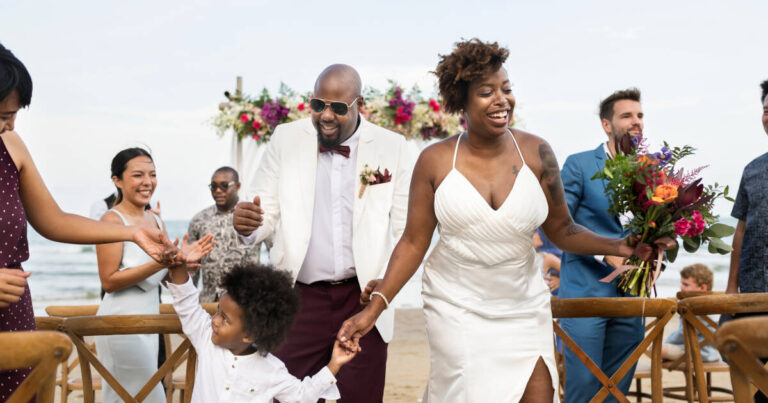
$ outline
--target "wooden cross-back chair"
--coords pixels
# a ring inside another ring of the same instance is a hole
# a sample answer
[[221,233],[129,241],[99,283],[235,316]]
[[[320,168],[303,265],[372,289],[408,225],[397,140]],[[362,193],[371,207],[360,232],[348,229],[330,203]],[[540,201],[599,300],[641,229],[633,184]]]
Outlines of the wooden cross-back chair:
[[[90,351],[84,340],[86,336],[120,335],[132,334],[181,333],[181,325],[176,315],[168,314],[158,315],[121,315],[99,316],[80,316],[63,319],[61,327],[68,335],[76,347],[80,361],[81,374],[83,385],[84,403],[94,403],[91,366],[99,373],[103,382],[109,384],[123,401],[135,403],[143,401],[151,392],[156,385],[164,379],[177,365],[187,352],[187,375],[185,389],[191,392],[193,384],[196,359],[196,355],[189,340],[185,340],[171,355],[135,396],[130,395],[115,377],[104,366],[95,354]],[[184,402],[189,402],[192,393],[188,393]]]
[[600,382],[603,386],[590,402],[601,402],[611,395],[621,402],[629,402],[627,398],[617,387],[618,382],[625,377],[646,350],[652,346],[652,364],[651,373],[652,397],[653,401],[661,401],[662,397],[661,370],[660,361],[663,329],[676,312],[676,301],[667,299],[629,298],[588,298],[558,299],[551,299],[553,318],[616,317],[656,317],[655,323],[638,346],[614,374],[606,375],[591,359],[567,334],[558,324],[554,323],[554,331]]
[[[78,357],[71,363],[66,362],[62,363],[61,376],[56,383],[61,389],[61,401],[66,403],[68,394],[73,390],[83,390],[84,396],[89,393],[90,397],[86,401],[93,401],[95,390],[101,390],[102,378],[97,374],[93,374],[89,367],[86,372],[81,368],[81,374],[88,373],[89,392],[86,391],[84,376],[70,380],[69,376],[81,362],[82,356],[78,351]],[[173,372],[189,357],[186,349],[181,356],[174,360],[173,366],[166,371],[162,381],[166,389],[166,398],[168,402],[172,401],[174,391],[179,390],[181,394],[181,401],[189,401],[185,397],[191,393],[185,393],[187,387],[186,376],[177,379],[173,377]],[[76,306],[48,306],[45,311],[53,318],[70,318],[88,316],[94,316],[98,310],[99,305],[80,305]],[[169,333],[164,333],[163,337],[166,349],[166,362],[172,358],[172,345]],[[160,304],[159,313],[175,316],[175,311],[171,304]],[[203,308],[211,314],[217,310],[217,303],[203,303]],[[92,343],[84,343],[93,356],[98,355]],[[62,325],[60,330],[67,332]],[[187,365],[194,367],[194,362]],[[147,332],[151,333],[162,333],[164,332]],[[119,333],[123,335],[132,333]]]
[[715,333],[715,342],[718,348],[726,357],[731,365],[730,368],[732,384],[736,403],[749,402],[753,401],[750,385],[750,380],[764,395],[768,396],[768,371],[757,357],[768,357],[768,316],[737,319],[726,323]]
[[22,368],[33,367],[32,371],[29,375],[6,401],[8,403],[27,403],[35,394],[37,403],[50,403],[54,401],[54,382],[56,369],[59,363],[67,360],[72,349],[72,344],[66,335],[53,331],[0,332],[0,370],[18,369]]
[[[703,342],[698,342],[698,336],[694,330],[690,335],[696,339],[698,344],[696,348],[690,348],[688,334],[694,328],[685,326],[686,317],[682,313],[685,350],[683,355],[677,359],[662,362],[662,366],[670,371],[681,371],[685,378],[685,385],[664,388],[664,396],[670,398],[692,402],[702,400],[698,395],[699,391],[695,386],[697,380],[694,368],[699,365],[702,370],[706,387],[706,401],[713,402],[728,402],[733,401],[732,390],[725,387],[712,386],[712,372],[729,372],[728,364],[720,360],[712,362],[704,362],[700,352],[702,347],[715,344],[705,338]],[[679,291],[676,296],[679,301],[694,297],[718,295],[723,295],[723,291]],[[718,324],[706,315],[695,316],[700,323],[707,327],[718,329]],[[713,396],[712,391],[726,394],[729,396]],[[681,306],[678,302],[678,312]]]
[[678,305],[678,311],[684,320],[686,350],[692,353],[686,355],[687,359],[686,365],[694,370],[688,373],[690,387],[686,394],[689,398],[689,402],[693,401],[694,392],[693,386],[700,402],[709,403],[709,397],[706,372],[700,354],[700,345],[696,331],[703,335],[706,342],[717,346],[715,339],[715,333],[708,328],[705,321],[706,315],[768,312],[768,293],[751,293],[749,294],[736,294],[701,296],[697,296],[681,300]]

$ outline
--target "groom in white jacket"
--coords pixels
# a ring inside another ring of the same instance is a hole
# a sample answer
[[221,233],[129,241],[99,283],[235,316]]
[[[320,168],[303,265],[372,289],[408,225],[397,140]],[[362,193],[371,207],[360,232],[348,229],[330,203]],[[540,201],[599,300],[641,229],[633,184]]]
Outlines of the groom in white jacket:
[[[353,67],[338,64],[327,67],[318,77],[315,84],[311,118],[278,126],[267,146],[248,193],[254,202],[239,202],[234,214],[234,226],[244,242],[260,242],[274,233],[274,245],[269,254],[274,266],[292,273],[301,294],[302,308],[284,346],[274,353],[286,364],[290,373],[300,378],[315,373],[328,362],[337,332],[344,320],[362,309],[360,304],[370,299],[370,291],[363,293],[369,281],[383,278],[392,249],[404,229],[411,172],[416,157],[402,136],[366,121],[359,113],[364,104],[360,77]],[[342,402],[381,402],[383,395],[387,349],[393,333],[394,311],[388,310],[380,317],[374,329],[360,341],[362,352],[336,375]],[[366,166],[378,173],[365,179],[366,185],[361,177]]]

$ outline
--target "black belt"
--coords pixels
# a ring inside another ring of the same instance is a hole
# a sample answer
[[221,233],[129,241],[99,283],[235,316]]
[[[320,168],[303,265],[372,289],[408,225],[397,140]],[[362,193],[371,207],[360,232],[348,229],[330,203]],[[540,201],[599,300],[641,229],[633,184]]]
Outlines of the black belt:
[[349,278],[336,281],[317,281],[310,284],[307,285],[309,286],[334,286],[348,283],[353,282],[357,282],[357,277],[355,276],[356,277],[351,277]]

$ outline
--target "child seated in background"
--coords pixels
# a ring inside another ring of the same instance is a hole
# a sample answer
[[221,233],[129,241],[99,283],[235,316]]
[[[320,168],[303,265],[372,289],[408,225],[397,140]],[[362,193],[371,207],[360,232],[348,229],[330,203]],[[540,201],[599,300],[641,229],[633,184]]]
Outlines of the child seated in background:
[[336,399],[340,397],[334,376],[342,366],[351,360],[356,353],[350,353],[335,344],[329,364],[313,376],[300,380],[291,375],[281,361],[269,353],[281,345],[299,309],[299,298],[289,274],[268,266],[254,265],[233,268],[223,277],[221,286],[227,292],[221,296],[217,312],[212,318],[198,303],[198,289],[193,285],[185,265],[170,267],[169,272],[172,283],[166,284],[173,298],[173,305],[180,319],[184,333],[190,340],[198,355],[192,402],[209,403],[263,402],[270,403],[275,399],[281,402],[317,402],[319,398]]
[[[713,284],[713,273],[705,264],[694,264],[685,267],[680,271],[681,283],[681,291],[711,291]],[[680,327],[665,339],[663,344],[661,353],[662,359],[669,360],[675,360],[682,356],[685,352],[683,325],[683,319],[681,316],[680,321]],[[718,361],[720,356],[718,351],[711,343],[701,347],[701,357],[704,362]],[[697,331],[698,340],[700,344],[704,341],[704,337]],[[708,326],[714,332],[715,329]]]

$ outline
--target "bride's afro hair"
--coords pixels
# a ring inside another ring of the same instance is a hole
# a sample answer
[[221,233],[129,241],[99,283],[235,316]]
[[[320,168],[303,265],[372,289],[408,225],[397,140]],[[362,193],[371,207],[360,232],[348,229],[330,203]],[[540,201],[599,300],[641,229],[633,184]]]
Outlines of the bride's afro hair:
[[443,99],[444,106],[447,112],[458,113],[465,107],[469,86],[471,82],[482,77],[495,72],[502,66],[509,54],[508,49],[500,46],[497,42],[489,43],[483,42],[476,38],[456,43],[453,52],[447,55],[439,55],[440,60],[434,73],[438,78],[440,93]]
[[300,307],[300,301],[298,293],[294,288],[291,276],[286,271],[278,270],[271,266],[256,264],[233,267],[221,280],[221,286],[241,309],[243,314],[242,321],[245,332],[254,339],[258,353],[265,356],[279,347],[284,341],[287,333],[292,325]]

